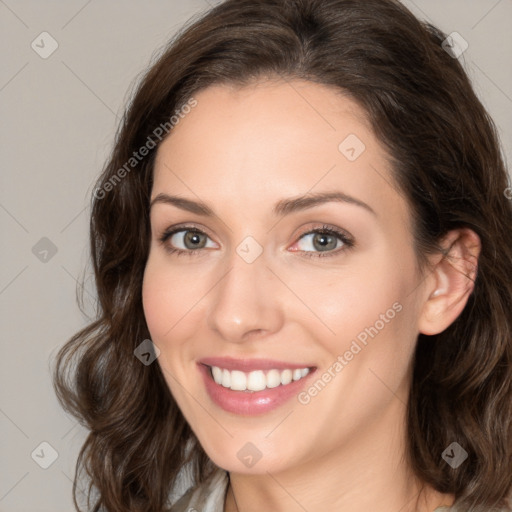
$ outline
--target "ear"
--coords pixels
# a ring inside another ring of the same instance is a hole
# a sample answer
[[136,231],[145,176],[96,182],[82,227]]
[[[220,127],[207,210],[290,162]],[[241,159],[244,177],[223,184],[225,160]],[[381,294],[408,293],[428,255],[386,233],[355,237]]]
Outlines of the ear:
[[419,332],[428,335],[432,335],[440,333],[453,323],[463,310],[473,290],[477,272],[481,243],[479,236],[469,228],[461,228],[450,231],[442,240],[443,254],[434,256],[431,260],[433,266],[426,280],[425,293],[423,305],[418,324]]

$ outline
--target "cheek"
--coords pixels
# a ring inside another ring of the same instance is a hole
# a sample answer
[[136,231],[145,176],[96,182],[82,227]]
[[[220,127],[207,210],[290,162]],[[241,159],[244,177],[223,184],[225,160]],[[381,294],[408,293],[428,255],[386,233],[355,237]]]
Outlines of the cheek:
[[142,289],[142,297],[145,319],[153,341],[162,349],[164,340],[169,337],[173,327],[177,320],[178,305],[177,297],[179,294],[176,281],[173,277],[169,267],[164,264],[156,258],[149,257],[144,274]]
[[332,276],[330,284],[324,288],[322,294],[318,288],[310,287],[313,291],[308,300],[314,305],[314,310],[328,329],[321,327],[325,335],[319,336],[319,329],[311,330],[311,337],[323,345],[330,358],[329,365],[335,362],[341,355],[343,367],[350,365],[342,371],[357,380],[360,372],[368,373],[368,367],[373,369],[391,383],[396,383],[403,378],[409,364],[416,338],[416,310],[411,290],[415,281],[415,273],[414,260],[399,260],[397,256],[383,254],[380,259],[374,259],[338,276]]
[[184,366],[181,360],[182,352],[181,347],[186,341],[186,334],[180,331],[187,322],[179,321],[184,315],[179,286],[177,282],[178,276],[174,275],[169,266],[155,258],[149,258],[144,273],[142,289],[143,310],[151,339],[161,351],[157,360],[169,389],[181,408],[186,407],[185,401],[181,391],[181,386],[175,382],[184,382]]
[[163,286],[158,278],[158,274],[152,265],[148,263],[145,270],[142,289],[142,298],[144,314],[148,328],[151,334],[152,338],[156,339],[161,337],[165,328],[164,324],[167,317],[166,312],[172,311],[171,296],[166,292],[167,288]]
[[288,275],[288,282],[293,282],[294,292],[314,314],[307,315],[316,326],[316,337],[323,331],[328,339],[331,331],[333,343],[352,338],[365,329],[377,323],[377,327],[382,327],[381,315],[385,315],[385,321],[395,319],[397,306],[393,307],[396,302],[401,303],[408,294],[412,277],[410,268],[382,255],[380,259],[373,258],[370,262],[361,258],[354,264],[341,269],[327,272],[319,270],[316,274],[308,273]]
[[190,316],[194,311],[194,306],[205,293],[203,279],[196,273],[191,274],[183,271],[183,267],[171,265],[158,255],[148,259],[144,274],[142,290],[142,296],[144,313],[149,330],[154,338],[162,341],[175,333],[176,329],[180,329],[187,324]]

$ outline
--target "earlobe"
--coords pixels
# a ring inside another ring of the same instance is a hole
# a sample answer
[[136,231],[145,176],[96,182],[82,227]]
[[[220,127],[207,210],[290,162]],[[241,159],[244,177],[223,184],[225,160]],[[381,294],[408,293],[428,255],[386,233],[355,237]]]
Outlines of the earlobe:
[[435,264],[431,272],[430,278],[426,280],[427,286],[425,292],[426,297],[419,319],[418,327],[420,332],[427,335],[434,335],[443,331],[453,323],[463,310],[474,288],[477,272],[481,244],[479,236],[469,228],[460,228],[449,232],[444,238],[441,244],[445,253]]

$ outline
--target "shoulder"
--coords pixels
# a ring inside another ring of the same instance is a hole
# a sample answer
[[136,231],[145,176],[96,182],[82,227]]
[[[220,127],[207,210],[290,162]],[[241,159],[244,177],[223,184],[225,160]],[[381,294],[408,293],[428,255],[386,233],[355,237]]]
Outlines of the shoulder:
[[226,492],[228,483],[228,476],[225,470],[219,468],[210,475],[210,477],[201,484],[187,490],[183,496],[171,507],[170,512],[193,512],[197,511],[206,512],[223,512]]

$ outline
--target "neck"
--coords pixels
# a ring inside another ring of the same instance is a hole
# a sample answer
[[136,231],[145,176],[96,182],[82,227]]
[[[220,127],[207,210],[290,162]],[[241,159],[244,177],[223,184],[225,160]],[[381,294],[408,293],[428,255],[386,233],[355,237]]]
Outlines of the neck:
[[[453,496],[440,494],[431,488],[421,484],[412,474],[405,463],[405,421],[398,430],[396,424],[397,410],[385,412],[385,417],[357,432],[350,442],[333,451],[281,472],[267,471],[263,474],[248,474],[230,473],[230,484],[227,491],[224,512],[255,512],[263,510],[272,510],[276,512],[313,512],[365,510],[377,510],[381,512],[432,512],[436,507],[453,505]],[[405,406],[396,399],[392,406],[401,409],[404,416]]]

